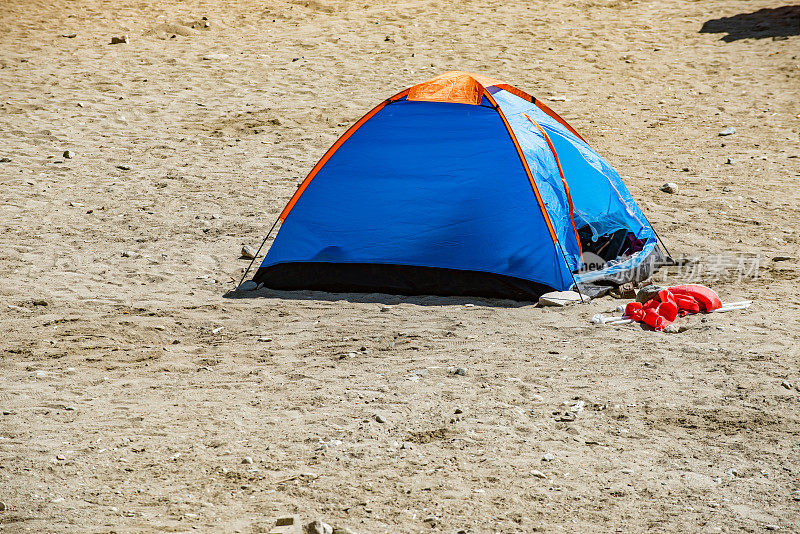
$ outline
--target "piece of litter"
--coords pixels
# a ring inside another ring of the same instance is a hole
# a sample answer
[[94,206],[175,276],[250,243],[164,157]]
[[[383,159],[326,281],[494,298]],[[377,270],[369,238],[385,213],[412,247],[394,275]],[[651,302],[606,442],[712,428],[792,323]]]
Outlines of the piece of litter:
[[583,411],[585,405],[585,401],[579,400],[569,408],[574,413],[578,413],[582,411]]
[[540,306],[546,306],[561,307],[578,302],[582,302],[584,300],[580,293],[573,291],[556,291],[543,294],[540,298],[538,302]]

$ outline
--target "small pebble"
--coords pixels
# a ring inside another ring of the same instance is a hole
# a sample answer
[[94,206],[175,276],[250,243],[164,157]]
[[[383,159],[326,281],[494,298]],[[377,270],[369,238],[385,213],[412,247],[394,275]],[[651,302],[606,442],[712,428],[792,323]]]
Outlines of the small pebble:
[[258,284],[252,280],[248,280],[244,282],[238,287],[239,290],[244,291],[252,291],[258,288]]
[[316,520],[306,525],[304,530],[306,534],[333,534],[333,529],[330,525],[319,520]]
[[736,129],[733,127],[727,127],[719,132],[718,136],[728,136],[736,133]]
[[547,479],[547,478],[546,474],[541,471],[537,470],[533,470],[529,473],[533,476],[542,479]]
[[782,387],[783,387],[786,389],[791,390],[792,388],[792,384],[785,380],[781,382]]
[[374,417],[375,421],[379,423],[385,423],[386,421],[386,420],[383,416],[379,414],[375,414]]
[[735,160],[731,158],[727,158],[726,163],[726,164],[731,165],[733,165],[735,162]]
[[0,512],[9,510],[11,508],[4,502],[0,501]]
[[542,460],[547,462],[552,461],[556,458],[555,457],[552,453],[547,453],[543,455]]
[[248,456],[249,457],[244,457],[241,461],[242,464],[252,464],[254,463],[253,458]]
[[6,163],[11,162],[11,159],[7,157],[3,157],[1,158],[0,159],[0,163]]
[[556,421],[561,422],[570,422],[575,421],[576,417],[575,413],[568,411],[563,412],[555,412],[554,414]]
[[642,288],[638,290],[636,297],[636,301],[640,303],[644,303],[657,296],[660,291],[664,289],[664,287],[652,284]]
[[677,184],[670,182],[663,184],[660,189],[663,192],[670,193],[668,194],[673,194],[678,192],[678,188]]
[[458,367],[454,369],[453,374],[456,375],[461,376],[465,376],[467,373],[467,369],[462,367]]
[[75,153],[69,150],[67,150],[63,152],[62,156],[66,159],[71,159],[74,157]]
[[125,44],[129,43],[129,39],[128,35],[124,35],[120,37],[112,37],[110,43],[111,44]]
[[288,526],[297,525],[299,528],[299,516],[293,515],[289,515],[287,516],[283,516],[276,519],[275,526]]
[[241,257],[248,259],[255,259],[257,252],[254,248],[248,245],[244,245],[241,250]]
[[120,164],[122,165],[117,165],[116,168],[122,170],[126,171],[131,170],[131,167],[128,165]]

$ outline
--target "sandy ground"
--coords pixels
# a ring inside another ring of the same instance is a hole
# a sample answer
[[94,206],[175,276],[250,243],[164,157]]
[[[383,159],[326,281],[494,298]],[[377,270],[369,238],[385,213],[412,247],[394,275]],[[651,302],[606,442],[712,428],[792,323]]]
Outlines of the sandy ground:
[[[800,531],[800,300],[798,296],[800,140],[800,8],[777,1],[703,1],[439,2],[207,2],[4,0],[0,15],[0,159],[0,240],[0,532],[268,532],[279,514],[296,513],[356,532],[719,532]],[[702,256],[704,269],[661,273],[668,284],[698,278],[711,284],[727,300],[754,299],[748,311],[716,314],[679,335],[591,325],[588,319],[621,303],[609,297],[563,310],[506,301],[261,291],[246,298],[225,297],[248,263],[238,257],[242,244],[257,245],[306,172],[347,127],[382,99],[408,86],[453,68],[484,73],[526,89],[559,111],[619,170],[674,255]],[[761,259],[757,277],[711,276],[721,257],[735,265],[739,254]],[[665,180],[679,184],[677,195],[658,191]],[[129,44],[109,45],[110,37],[128,34]]]

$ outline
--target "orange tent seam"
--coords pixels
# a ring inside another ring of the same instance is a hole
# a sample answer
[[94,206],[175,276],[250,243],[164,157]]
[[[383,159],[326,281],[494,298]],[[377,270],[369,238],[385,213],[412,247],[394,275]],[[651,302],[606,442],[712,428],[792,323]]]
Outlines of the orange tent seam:
[[309,173],[289,201],[279,216],[280,221],[284,221],[305,190],[316,175],[340,147],[365,123],[387,105],[406,95],[410,90],[406,89],[387,99],[382,102],[365,115],[345,132],[328,150]]
[[567,197],[570,216],[571,221],[575,234],[576,241],[578,245],[579,252],[582,256],[582,247],[578,231],[575,223],[573,203],[570,191],[556,150],[549,136],[543,128],[534,120],[526,114],[523,114],[527,119],[537,127],[542,134],[554,157],[557,165],[561,180],[565,190]]
[[532,188],[553,242],[558,246],[558,241],[556,233],[548,212],[542,198],[522,149],[505,115],[492,95],[486,90],[485,95],[493,105],[501,118],[514,145]]

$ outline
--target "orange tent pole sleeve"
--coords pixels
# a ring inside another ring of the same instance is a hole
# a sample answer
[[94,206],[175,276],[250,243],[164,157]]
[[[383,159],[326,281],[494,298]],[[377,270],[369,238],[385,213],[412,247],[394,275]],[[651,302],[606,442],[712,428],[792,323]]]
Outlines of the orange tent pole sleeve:
[[526,114],[523,114],[528,120],[536,126],[543,135],[548,145],[554,156],[567,197],[570,216],[580,254],[582,255],[582,248],[580,239],[575,222],[573,204],[570,191],[558,156],[549,136],[543,128],[534,120]]
[[528,93],[508,84],[503,83],[495,84],[495,86],[519,97],[529,101],[538,107],[544,112],[564,126],[572,133],[585,142],[586,142],[578,132],[573,128],[561,117],[550,108]]
[[498,83],[494,85],[494,86],[506,91],[532,103],[534,103],[535,99],[533,96],[515,87],[505,83]]
[[533,103],[543,111],[564,126],[572,133],[576,136],[583,141],[588,144],[579,133],[575,130],[562,118],[550,108],[537,99],[533,99]]
[[531,172],[530,168],[519,143],[505,115],[491,94],[486,90],[484,94],[490,101],[501,118],[505,126],[510,137],[513,142],[532,188],[548,229],[554,243],[558,246],[558,240],[550,217]]
[[298,188],[281,213],[279,219],[283,222],[291,211],[310,183],[322,168],[339,148],[365,123],[387,105],[408,94],[409,88],[382,102],[349,128],[328,150],[313,168]]

